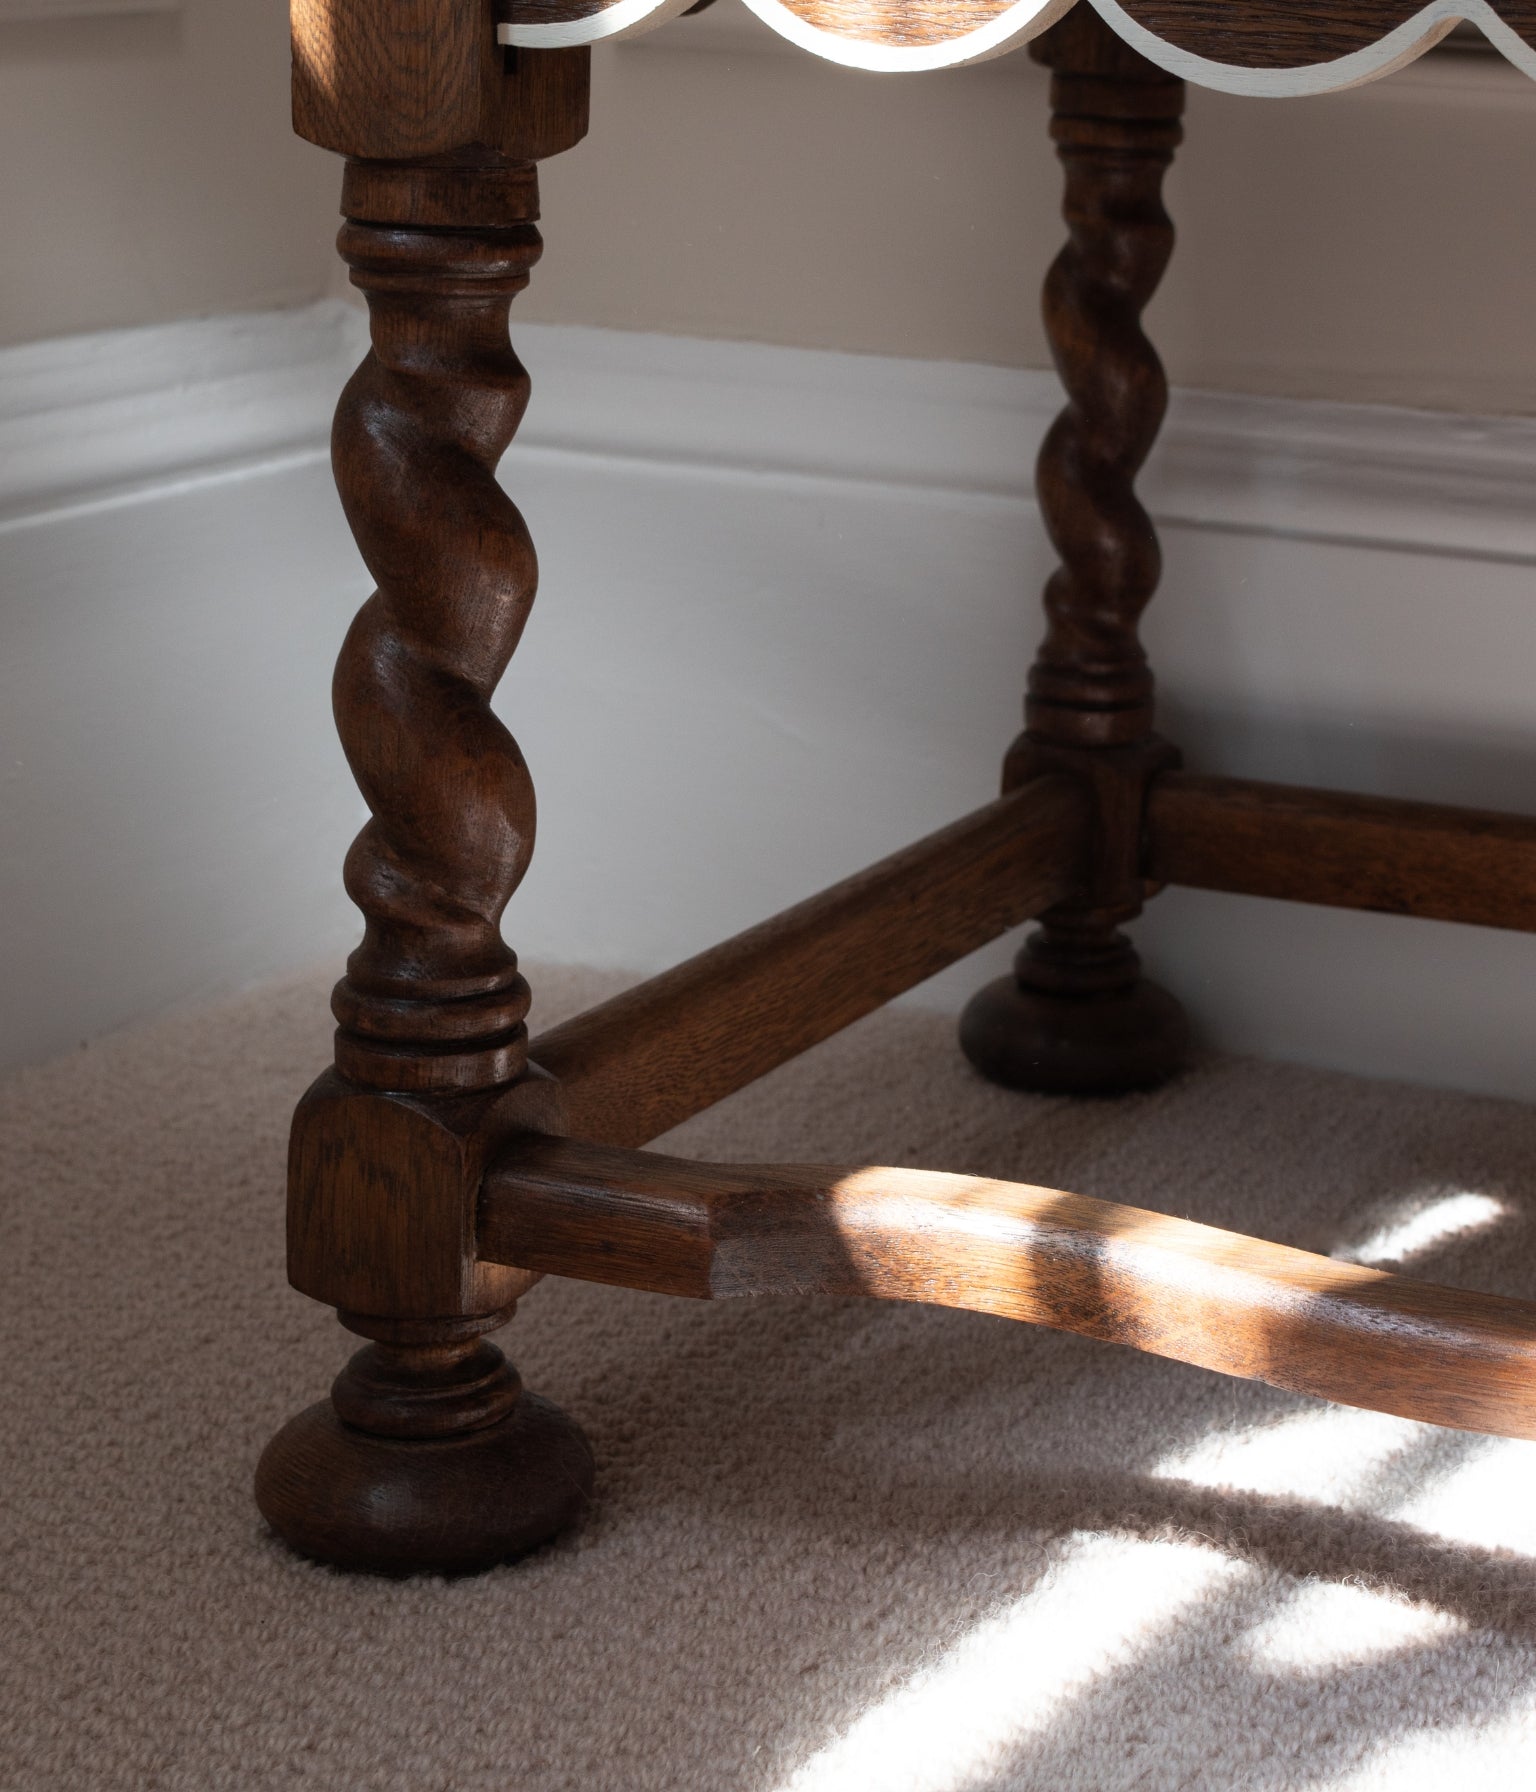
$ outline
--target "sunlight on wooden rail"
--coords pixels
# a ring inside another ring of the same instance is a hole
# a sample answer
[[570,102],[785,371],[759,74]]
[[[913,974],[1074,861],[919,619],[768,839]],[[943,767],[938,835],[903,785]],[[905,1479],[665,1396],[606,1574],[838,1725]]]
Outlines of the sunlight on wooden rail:
[[483,1185],[478,1233],[481,1259],[522,1269],[701,1298],[800,1293],[863,1295],[956,1307],[1047,1325],[1348,1405],[1471,1431],[1536,1439],[1536,1304],[1428,1283],[1150,1211],[1031,1185],[902,1168],[709,1164],[558,1139],[523,1137],[494,1164]]

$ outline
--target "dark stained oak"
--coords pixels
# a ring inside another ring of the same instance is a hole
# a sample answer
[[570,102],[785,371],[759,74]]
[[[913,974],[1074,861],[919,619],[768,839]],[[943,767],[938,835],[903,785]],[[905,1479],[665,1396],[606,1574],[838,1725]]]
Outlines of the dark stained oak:
[[[540,254],[536,161],[576,144],[587,128],[587,50],[497,44],[498,27],[602,36],[601,0],[293,0],[294,118],[300,134],[346,156],[341,250],[369,304],[373,349],[342,397],[333,438],[338,490],[378,589],[352,627],[336,670],[336,724],[371,815],[346,864],[365,932],[335,993],[336,1060],[300,1101],[290,1142],[289,1278],[363,1341],[324,1400],[299,1413],[267,1446],[255,1475],[259,1508],[290,1546],[339,1567],[390,1573],[475,1571],[533,1549],[582,1514],[593,1483],[593,1457],[575,1423],[524,1388],[490,1335],[546,1272],[692,1297],[817,1292],[929,1301],[1053,1326],[1334,1400],[1473,1430],[1536,1438],[1536,1305],[1412,1281],[1162,1215],[1033,1186],[904,1169],[705,1165],[628,1150],[657,1136],[1016,924],[1041,919],[1012,976],[977,995],[961,1023],[964,1048],[986,1075],[1022,1087],[1102,1094],[1157,1083],[1181,1065],[1186,1035],[1179,1005],[1145,981],[1122,927],[1162,881],[1536,930],[1536,821],[1183,774],[1154,727],[1152,682],[1137,625],[1160,577],[1158,540],[1134,490],[1167,400],[1163,371],[1140,323],[1173,247],[1160,186],[1181,134],[1182,84],[1123,42],[1093,8],[983,0],[789,0],[778,27],[893,66],[986,52],[1057,17],[1035,52],[1052,70],[1052,131],[1064,168],[1068,242],[1046,282],[1045,322],[1069,400],[1039,457],[1039,503],[1061,562],[1045,593],[1047,626],[998,801],[681,966],[527,1044],[528,991],[500,923],[533,849],[534,791],[515,741],[491,711],[491,696],[526,623],[538,573],[531,539],[494,473],[527,404],[528,381],[508,338],[509,306]],[[1308,71],[1378,42],[1417,10],[1406,0],[1123,0],[1164,49],[1264,75]],[[1501,0],[1500,16],[1535,43],[1536,0]]]
[[509,59],[496,42],[493,12],[477,0],[290,0],[294,128],[301,137],[343,155],[389,160],[460,154],[471,147],[516,161],[537,161],[570,148],[586,133],[589,54],[587,48],[521,50]]
[[[560,1127],[558,1091],[526,1061],[528,988],[500,931],[501,915],[533,849],[534,790],[516,743],[489,706],[535,596],[536,558],[524,523],[494,474],[527,404],[529,381],[508,340],[508,309],[540,254],[535,156],[578,141],[586,125],[586,56],[502,55],[488,10],[441,0],[360,9],[349,0],[297,0],[295,98],[300,128],[324,144],[368,152],[346,170],[340,249],[369,304],[372,348],[339,402],[332,441],[338,492],[359,548],[378,585],[342,645],[333,690],[338,732],[372,817],[347,856],[346,886],[364,916],[364,936],[335,992],[336,1064],[309,1089],[295,1114],[288,1163],[289,1279],[370,1342],[342,1371],[329,1398],[300,1413],[269,1443],[256,1472],[257,1503],[274,1530],[296,1550],[341,1567],[391,1572],[477,1570],[535,1547],[579,1515],[592,1488],[592,1456],[576,1425],[530,1394],[484,1334],[505,1323],[532,1276],[476,1260],[475,1201],[489,1155],[515,1130]],[[340,48],[317,88],[324,26]]]
[[287,1261],[290,1284],[306,1295],[342,1310],[420,1322],[506,1310],[526,1289],[526,1280],[475,1260],[474,1202],[487,1165],[500,1142],[518,1132],[565,1132],[558,1087],[535,1069],[505,1088],[449,1098],[362,1089],[333,1070],[323,1073],[301,1099],[291,1130],[288,1162]]
[[1134,486],[1166,410],[1167,380],[1139,321],[1172,253],[1173,230],[1161,200],[1162,179],[1180,140],[1184,87],[1121,43],[1092,9],[1081,4],[1036,42],[1033,54],[1052,69],[1052,132],[1064,169],[1068,242],[1048,273],[1044,296],[1045,324],[1068,400],[1041,447],[1036,480],[1041,513],[1061,562],[1045,588],[1046,632],[1029,676],[1024,729],[1004,762],[1005,789],[1048,772],[1077,776],[1094,795],[1096,850],[1090,879],[1077,898],[1049,912],[1016,959],[1014,974],[980,990],[961,1016],[960,1044],[978,1071],[1005,1086],[1065,1094],[1110,1094],[1158,1085],[1182,1067],[1187,1053],[1187,1025],[1175,999],[1142,977],[1138,956],[1120,927],[1142,908],[1141,839],[1146,782],[1178,757],[1153,731],[1153,680],[1136,629],[1160,577],[1160,545]]
[[[338,1070],[354,1082],[384,1089],[449,1094],[513,1081],[525,1065],[528,989],[500,932],[500,917],[531,856],[535,814],[532,782],[516,744],[489,703],[528,617],[536,586],[536,558],[523,519],[494,476],[526,406],[530,382],[508,340],[508,307],[540,254],[534,169],[514,165],[453,174],[471,206],[522,204],[521,219],[457,230],[348,219],[339,246],[369,303],[374,347],[339,401],[332,454],[347,521],[380,587],[358,615],[342,649],[332,688],[338,732],[373,818],[347,855],[346,888],[365,916],[365,934],[335,995]],[[376,207],[387,176],[367,169],[349,181],[349,203],[366,180]],[[403,169],[401,211],[414,195],[414,172]]]
[[1146,1210],[1036,1186],[904,1168],[714,1164],[552,1139],[530,1139],[510,1145],[488,1175],[479,1216],[482,1254],[517,1267],[700,1299],[775,1294],[861,1295],[963,1308],[1071,1331],[1289,1390],[1465,1430],[1536,1439],[1536,1304],[1417,1281]]
[[1140,320],[1170,260],[1175,234],[1162,200],[1162,181],[1182,137],[1184,86],[1122,44],[1090,7],[1080,5],[1036,42],[1031,53],[1052,71],[1050,131],[1066,176],[1062,208],[1069,239],[1047,274],[1042,305],[1051,351],[1069,400],[1042,443],[1035,476],[1042,516],[1061,563],[1044,590],[1047,629],[1028,678],[1026,742],[1076,747],[1136,744],[1151,734],[1153,682],[1136,626],[1161,577],[1161,555],[1155,529],[1135,493],[1135,478],[1150,452],[1167,408],[1167,378]]
[[1147,873],[1156,882],[1296,901],[1536,932],[1536,818],[1250,781],[1169,773],[1154,782],[1149,799]]
[[1045,777],[734,938],[542,1035],[533,1042],[536,1063],[561,1083],[569,1132],[617,1144],[643,1144],[827,1037],[1061,898],[1080,878],[1088,841],[1086,794],[1070,780]]
[[353,1356],[326,1399],[297,1414],[269,1443],[256,1468],[257,1505],[277,1533],[298,1552],[337,1567],[386,1574],[475,1572],[526,1553],[581,1517],[590,1496],[594,1470],[590,1448],[577,1426],[550,1402],[525,1392],[500,1350],[479,1335],[510,1317],[510,1310],[449,1327],[439,1322],[423,1330],[342,1316],[351,1327],[378,1340]]

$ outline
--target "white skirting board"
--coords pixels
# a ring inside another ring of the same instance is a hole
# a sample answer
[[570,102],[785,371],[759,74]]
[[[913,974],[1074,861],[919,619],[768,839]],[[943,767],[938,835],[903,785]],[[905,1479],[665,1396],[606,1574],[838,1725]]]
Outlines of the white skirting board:
[[[988,799],[1013,730],[1051,554],[1027,490],[1035,445],[1060,396],[1048,374],[528,325],[514,331],[536,394],[504,474],[540,546],[542,594],[499,701],[539,786],[541,832],[533,868],[509,911],[508,935],[524,954],[659,969]],[[324,462],[329,410],[365,339],[355,311],[332,304],[0,351],[0,1062],[39,1058],[161,1009],[320,961],[338,966],[357,925],[338,883],[341,855],[362,813],[329,726],[327,686],[335,645],[369,584],[346,534]],[[1536,803],[1536,423],[1186,393],[1177,396],[1144,491],[1165,539],[1165,579],[1144,626],[1160,679],[1165,723],[1193,767],[1515,809]],[[1146,956],[1216,1046],[1529,1097],[1536,1085],[1536,939],[1183,892],[1164,893],[1138,927]],[[1011,941],[934,981],[918,998],[951,1005],[1006,963]]]

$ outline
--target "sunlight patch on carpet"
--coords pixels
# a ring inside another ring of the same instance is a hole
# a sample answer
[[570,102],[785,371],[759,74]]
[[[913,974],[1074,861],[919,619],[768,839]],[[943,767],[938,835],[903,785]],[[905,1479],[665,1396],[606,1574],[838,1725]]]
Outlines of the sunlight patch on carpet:
[[1253,1665],[1270,1670],[1310,1671],[1363,1664],[1425,1642],[1443,1639],[1466,1629],[1464,1621],[1433,1607],[1408,1603],[1362,1586],[1317,1582],[1302,1585],[1249,1633],[1246,1652]]
[[1504,1549],[1536,1557],[1536,1442],[1496,1438],[1468,1439],[1468,1458],[1446,1476],[1428,1481],[1393,1510],[1394,1517],[1452,1541],[1486,1549]]
[[1536,1756],[1536,1708],[1527,1700],[1522,1707],[1487,1725],[1451,1725],[1412,1735],[1384,1747],[1362,1767],[1329,1784],[1327,1792],[1456,1792],[1465,1787],[1481,1792],[1524,1792],[1532,1783],[1532,1761]]
[[1228,1432],[1211,1432],[1189,1448],[1164,1457],[1150,1471],[1156,1478],[1192,1481],[1209,1487],[1338,1504],[1365,1492],[1381,1465],[1422,1437],[1427,1428],[1419,1422],[1357,1409],[1319,1404],[1270,1423]]
[[1329,1254],[1335,1258],[1373,1267],[1388,1267],[1404,1264],[1449,1241],[1487,1230],[1509,1216],[1509,1203],[1483,1192],[1469,1190],[1427,1191],[1398,1203],[1398,1212],[1357,1242],[1338,1247]]
[[1063,1704],[1100,1677],[1124,1665],[1166,1631],[1182,1611],[1252,1572],[1205,1545],[1092,1535],[1073,1539],[1039,1585],[1003,1612],[975,1626],[933,1663],[863,1712],[842,1736],[808,1760],[782,1786],[787,1792],[962,1792],[1005,1747],[1045,1727]]

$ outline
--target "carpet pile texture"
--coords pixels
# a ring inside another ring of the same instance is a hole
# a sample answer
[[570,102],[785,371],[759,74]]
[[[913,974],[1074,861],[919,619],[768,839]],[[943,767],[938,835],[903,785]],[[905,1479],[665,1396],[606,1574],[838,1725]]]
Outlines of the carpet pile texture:
[[[329,1050],[324,980],[304,980],[116,1037],[0,1087],[0,1330],[5,1368],[0,1497],[0,1782],[12,1792],[222,1792],[226,1788],[401,1792],[1114,1792],[1124,1788],[1499,1792],[1536,1783],[1536,1448],[1381,1418],[981,1315],[846,1300],[695,1303],[546,1281],[499,1338],[529,1384],[579,1417],[599,1458],[600,1500],[583,1530],[521,1564],[463,1581],[349,1579],[292,1558],[266,1534],[249,1496],[252,1466],[267,1435],[326,1388],[348,1348],[332,1317],[285,1287],[281,1188],[288,1113]],[[1536,1298],[1536,1110],[1256,1061],[1213,1060],[1160,1094],[1095,1105],[1009,1095],[982,1084],[959,1059],[946,1018],[903,1009],[876,1016],[668,1137],[666,1149],[719,1158],[913,1164],[1060,1185],[1478,1288]],[[558,968],[534,974],[540,1025],[609,992],[613,978]]]

